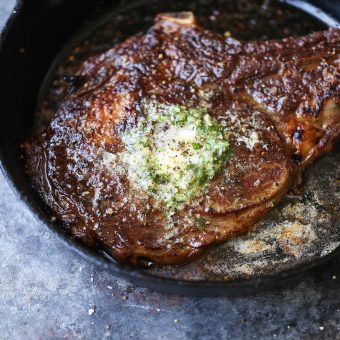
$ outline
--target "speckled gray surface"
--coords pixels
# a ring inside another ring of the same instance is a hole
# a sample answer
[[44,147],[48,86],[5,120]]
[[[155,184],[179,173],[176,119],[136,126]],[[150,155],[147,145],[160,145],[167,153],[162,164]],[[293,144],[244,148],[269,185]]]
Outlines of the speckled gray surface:
[[[166,295],[135,287],[127,282],[99,269],[68,249],[41,223],[32,214],[14,195],[0,173],[0,339],[100,339],[104,338],[131,339],[242,339],[258,338],[295,339],[324,338],[331,339],[340,338],[340,260],[335,261],[321,271],[310,274],[300,281],[289,285],[283,289],[241,298],[188,298]],[[0,26],[1,28],[14,4],[14,0],[0,0]]]

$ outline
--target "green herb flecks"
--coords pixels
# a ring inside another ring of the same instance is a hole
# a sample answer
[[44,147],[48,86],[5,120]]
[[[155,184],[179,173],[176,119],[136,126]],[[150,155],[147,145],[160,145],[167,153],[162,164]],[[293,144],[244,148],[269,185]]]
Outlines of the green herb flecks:
[[201,217],[197,219],[195,225],[196,223],[197,228],[201,231],[204,231],[207,223],[207,220],[205,218]]
[[136,188],[140,188],[155,198],[156,202],[162,202],[169,213],[170,212],[179,209],[196,197],[206,189],[209,183],[221,168],[230,154],[230,148],[226,136],[226,132],[219,122],[211,117],[204,108],[188,108],[178,105],[169,105],[151,101],[144,104],[145,117],[141,118],[136,127],[124,134],[122,138],[125,148],[122,158],[127,166],[129,180]]

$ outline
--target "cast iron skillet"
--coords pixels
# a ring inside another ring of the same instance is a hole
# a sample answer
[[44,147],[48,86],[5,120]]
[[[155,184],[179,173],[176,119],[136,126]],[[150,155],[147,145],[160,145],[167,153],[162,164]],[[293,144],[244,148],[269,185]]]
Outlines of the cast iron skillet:
[[[118,276],[125,278],[138,285],[161,291],[182,294],[205,296],[238,295],[257,292],[261,289],[277,288],[288,281],[303,275],[307,271],[326,263],[332,258],[340,255],[339,247],[329,254],[311,262],[273,275],[227,282],[199,281],[184,281],[153,276],[141,270],[117,263],[107,256],[94,251],[82,244],[72,239],[51,222],[51,217],[44,208],[41,201],[30,185],[24,170],[24,161],[21,156],[19,145],[29,134],[33,126],[36,104],[40,87],[56,55],[67,41],[82,27],[98,14],[97,9],[107,6],[123,6],[119,1],[97,0],[88,1],[82,0],[19,0],[1,36],[0,49],[0,72],[1,104],[0,127],[0,166],[11,187],[16,193],[19,199],[23,200],[39,219],[43,221],[54,233],[58,234],[66,245],[103,269],[109,270]],[[315,0],[308,3],[316,7],[306,6],[305,10],[314,12],[316,16],[326,13],[332,16],[335,20],[340,20],[340,7],[336,1]],[[127,7],[136,5],[138,1],[122,4]],[[301,5],[301,1],[290,0],[290,4]],[[315,7],[319,8],[321,12],[315,12]]]

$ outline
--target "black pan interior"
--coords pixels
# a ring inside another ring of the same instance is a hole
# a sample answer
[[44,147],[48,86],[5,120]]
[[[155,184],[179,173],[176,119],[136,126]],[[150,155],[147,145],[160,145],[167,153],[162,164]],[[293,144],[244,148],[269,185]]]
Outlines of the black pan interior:
[[[204,281],[190,282],[195,278],[190,271],[184,269],[184,276],[175,278],[174,269],[160,271],[152,268],[147,271],[135,269],[118,264],[106,255],[102,256],[72,240],[50,221],[50,216],[31,187],[28,179],[24,173],[24,163],[19,146],[32,132],[36,119],[35,115],[38,98],[42,101],[50,94],[50,84],[60,66],[63,71],[72,72],[79,62],[88,55],[107,49],[114,43],[149,26],[155,13],[167,11],[191,10],[197,15],[200,23],[207,28],[242,39],[259,39],[278,38],[291,35],[303,35],[315,30],[325,29],[326,25],[301,11],[275,1],[243,1],[211,0],[195,1],[184,2],[146,1],[119,3],[113,1],[83,2],[81,9],[78,1],[30,1],[20,4],[3,37],[0,54],[0,83],[3,90],[0,138],[2,168],[13,187],[33,211],[53,230],[62,235],[67,244],[102,266],[108,267],[115,272],[136,282],[153,288],[181,293],[210,294],[230,294],[250,292],[257,287],[274,286],[282,282],[282,278],[294,277],[304,271],[299,263],[289,270],[275,274],[240,280],[236,276],[232,282],[215,282],[222,279],[218,277],[204,277]],[[74,62],[67,66],[63,61],[75,46],[81,47],[78,51]],[[326,260],[330,256],[302,265],[305,269]],[[325,2],[328,11],[337,10],[331,2]],[[51,105],[57,104],[55,100]],[[87,29],[78,30],[83,27]]]

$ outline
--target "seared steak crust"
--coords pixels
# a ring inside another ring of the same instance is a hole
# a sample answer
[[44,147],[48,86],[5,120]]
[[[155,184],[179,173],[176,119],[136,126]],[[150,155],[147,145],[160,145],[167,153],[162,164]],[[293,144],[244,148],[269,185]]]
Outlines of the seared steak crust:
[[[198,27],[189,12],[175,15],[159,15],[154,26],[145,34],[137,34],[103,54],[89,59],[83,64],[77,75],[81,80],[80,86],[68,96],[44,133],[26,145],[28,167],[35,187],[52,212],[72,234],[94,245],[100,245],[117,257],[133,263],[145,259],[163,264],[184,262],[210,245],[225,241],[233,235],[244,233],[289,190],[294,172],[324,152],[328,151],[340,134],[340,30],[332,29],[297,39],[290,38],[280,41],[242,43],[233,39],[223,37]],[[122,134],[136,126],[139,119],[147,114],[143,105],[146,100],[192,107],[205,107],[208,113],[228,129],[232,156],[211,183],[206,193],[174,214],[170,228],[162,207],[154,204],[153,198],[134,189],[125,174],[115,168],[114,155],[123,150]],[[204,218],[204,228],[197,224],[197,220]]]

